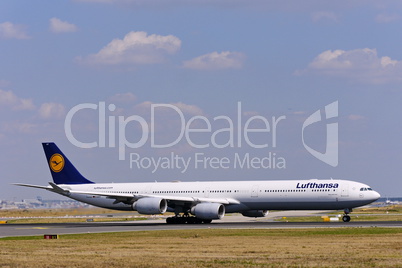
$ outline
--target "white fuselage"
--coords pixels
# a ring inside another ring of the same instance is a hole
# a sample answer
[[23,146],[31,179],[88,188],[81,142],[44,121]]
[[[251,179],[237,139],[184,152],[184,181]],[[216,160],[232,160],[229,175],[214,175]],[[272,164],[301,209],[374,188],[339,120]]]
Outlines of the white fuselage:
[[64,189],[71,190],[70,198],[96,206],[119,210],[132,210],[131,205],[100,195],[73,193],[73,191],[79,191],[93,193],[145,195],[165,198],[176,197],[207,198],[211,200],[218,199],[225,199],[238,201],[225,204],[226,213],[239,212],[251,210],[332,210],[353,208],[368,204],[378,199],[380,195],[366,184],[345,180],[290,180],[285,181],[231,181],[177,182],[133,183],[82,184],[74,185],[58,185]]

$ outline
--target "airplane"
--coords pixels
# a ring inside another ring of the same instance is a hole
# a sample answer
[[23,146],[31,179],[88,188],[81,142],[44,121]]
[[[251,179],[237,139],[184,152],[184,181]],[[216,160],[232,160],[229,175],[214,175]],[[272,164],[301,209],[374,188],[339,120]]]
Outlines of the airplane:
[[214,220],[222,219],[226,213],[240,213],[246,217],[265,217],[270,210],[343,210],[344,214],[342,218],[343,222],[349,222],[351,218],[348,214],[352,212],[353,208],[369,204],[380,198],[380,194],[367,185],[359,182],[335,179],[325,180],[293,180],[259,181],[214,181],[182,182],[114,183],[95,183],[83,177],[53,141],[42,143],[53,180],[46,186],[18,183],[13,185],[44,189],[90,205],[109,209],[129,211],[136,211],[141,214],[162,214],[166,212],[174,212],[175,215],[166,219],[167,224],[200,223],[210,223]]
[[399,201],[393,201],[388,198],[387,198],[385,202],[386,205],[395,205],[399,204]]

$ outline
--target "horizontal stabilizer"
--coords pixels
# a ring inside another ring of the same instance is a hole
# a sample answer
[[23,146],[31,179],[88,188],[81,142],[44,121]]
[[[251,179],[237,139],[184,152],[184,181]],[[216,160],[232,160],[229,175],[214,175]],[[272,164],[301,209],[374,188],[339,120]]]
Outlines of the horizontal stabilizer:
[[64,195],[66,196],[70,194],[69,190],[66,190],[62,188],[51,182],[49,182],[50,186],[43,186],[27,184],[17,183],[13,183],[13,185],[21,186],[26,187],[36,188],[48,190],[52,192],[58,193],[59,194]]
[[36,185],[26,184],[18,183],[14,183],[12,184],[18,186],[29,187],[43,189],[51,190],[52,188],[49,186],[42,186]]

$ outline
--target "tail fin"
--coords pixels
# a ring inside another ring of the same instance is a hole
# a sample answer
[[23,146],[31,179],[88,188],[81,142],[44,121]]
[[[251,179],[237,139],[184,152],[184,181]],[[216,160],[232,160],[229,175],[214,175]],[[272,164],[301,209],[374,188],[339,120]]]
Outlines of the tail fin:
[[79,172],[72,164],[68,159],[56,145],[55,143],[48,142],[50,143],[42,143],[46,156],[52,177],[55,184],[82,184],[93,183],[80,174]]

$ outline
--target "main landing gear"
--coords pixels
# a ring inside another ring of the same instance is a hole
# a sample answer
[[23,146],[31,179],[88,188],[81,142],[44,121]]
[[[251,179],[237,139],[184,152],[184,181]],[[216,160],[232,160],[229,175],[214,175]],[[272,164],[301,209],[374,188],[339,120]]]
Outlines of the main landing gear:
[[187,215],[179,216],[181,215],[175,215],[177,216],[167,218],[166,221],[167,224],[200,224],[204,223],[207,224],[212,222],[212,219],[202,219],[195,217]]
[[345,209],[344,212],[345,213],[342,218],[343,222],[350,222],[351,218],[348,214],[352,212],[352,209]]

